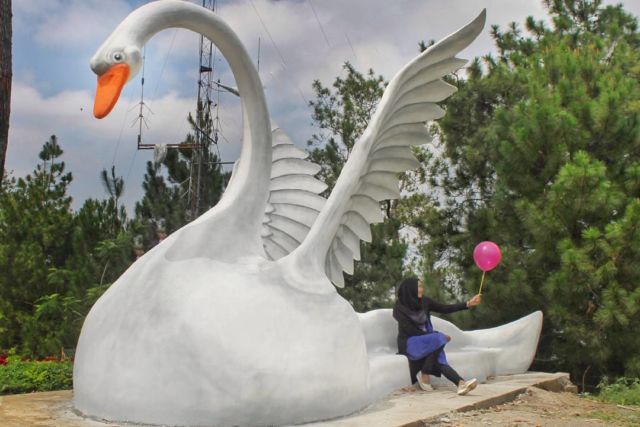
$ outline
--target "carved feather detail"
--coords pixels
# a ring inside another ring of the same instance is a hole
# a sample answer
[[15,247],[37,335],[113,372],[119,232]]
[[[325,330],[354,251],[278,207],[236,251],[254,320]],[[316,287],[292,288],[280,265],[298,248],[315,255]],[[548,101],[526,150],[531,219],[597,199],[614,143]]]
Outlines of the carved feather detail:
[[274,260],[284,257],[297,248],[304,239],[326,201],[319,193],[323,192],[326,188],[325,184],[314,177],[320,170],[320,166],[306,160],[308,153],[296,147],[282,130],[278,128],[272,131],[272,161],[270,193],[263,223],[262,233],[263,247],[270,260]]

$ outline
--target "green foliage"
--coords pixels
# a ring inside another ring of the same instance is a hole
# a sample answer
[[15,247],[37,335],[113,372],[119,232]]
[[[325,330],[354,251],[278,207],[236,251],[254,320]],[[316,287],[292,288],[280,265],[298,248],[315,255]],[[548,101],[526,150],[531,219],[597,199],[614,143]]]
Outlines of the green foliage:
[[72,362],[42,361],[44,362],[11,360],[8,364],[0,367],[0,395],[71,389],[72,387],[73,366]]
[[122,227],[126,221],[126,214],[124,206],[118,206],[119,201],[124,191],[124,179],[115,175],[115,166],[112,166],[109,175],[106,170],[102,170],[100,175],[103,186],[109,196],[108,207],[112,212],[113,222],[112,232],[115,236]]
[[609,383],[606,379],[598,385],[599,392],[597,398],[605,402],[626,405],[631,405],[640,406],[640,378],[629,378],[621,377],[613,383]]
[[[168,171],[168,184],[154,164],[149,163],[144,185],[147,193],[137,207],[137,221],[129,221],[120,200],[124,190],[124,180],[116,175],[115,167],[101,172],[100,178],[108,196],[106,200],[88,199],[76,213],[71,210],[71,198],[66,194],[73,175],[65,172],[65,164],[60,159],[64,152],[53,135],[44,145],[40,155],[41,162],[33,173],[19,179],[5,178],[0,195],[0,319],[0,348],[17,347],[20,354],[32,357],[45,357],[75,347],[84,318],[93,304],[130,265],[143,248],[133,242],[140,235],[147,248],[154,245],[162,233],[170,233],[188,221],[187,190],[192,150],[171,150],[164,161]],[[227,177],[221,171],[216,156],[206,150],[201,159],[204,182],[200,189],[201,202],[197,215],[217,203]],[[194,131],[212,126],[209,118],[199,118],[199,126],[190,118]],[[194,136],[190,134],[184,143],[194,144]]]
[[[65,164],[60,159],[63,152],[54,135],[44,145],[40,155],[41,162],[31,174],[23,178],[7,180],[0,194],[0,272],[0,342],[0,348],[18,347],[22,354],[38,357],[59,354],[62,348],[74,348],[84,317],[99,294],[128,267],[132,260],[132,236],[122,227],[127,218],[123,210],[116,208],[117,201],[113,198],[107,201],[88,200],[76,214],[71,211],[71,199],[66,193],[73,176],[65,171]],[[118,196],[123,192],[120,185]]]
[[[309,103],[313,110],[312,116],[313,122],[320,130],[320,134],[315,134],[308,142],[310,153],[310,160],[322,167],[319,176],[328,186],[324,196],[329,195],[355,143],[366,128],[386,85],[383,78],[374,74],[372,69],[365,76],[356,70],[351,64],[347,63],[343,67],[347,77],[337,77],[333,85],[333,90],[324,86],[317,80],[312,84],[317,98]],[[385,222],[372,226],[372,243],[361,243],[361,260],[355,264],[354,275],[345,275],[345,287],[337,291],[353,305],[358,312],[389,306],[393,303],[393,289],[402,277],[403,261],[406,251],[406,245],[399,236],[401,223],[395,216],[396,202],[385,201],[380,205],[385,217]]]
[[401,278],[403,270],[403,261],[406,251],[406,245],[398,235],[400,227],[400,222],[394,218],[387,217],[384,223],[372,225],[372,243],[361,243],[361,260],[356,262],[353,276],[345,275],[345,287],[337,291],[351,303],[356,311],[363,312],[392,305],[394,288]]
[[[478,327],[506,323],[540,308],[546,315],[536,369],[567,370],[593,387],[602,375],[640,377],[640,341],[634,336],[640,325],[640,47],[637,20],[620,6],[605,6],[596,0],[545,0],[550,21],[526,20],[524,30],[514,23],[505,29],[491,28],[498,54],[475,59],[467,70],[468,78],[446,77],[459,91],[442,104],[448,114],[433,127],[437,135],[432,148],[414,150],[423,167],[414,173],[401,175],[403,198],[380,203],[386,221],[372,227],[373,243],[362,243],[361,258],[340,293],[359,311],[388,306],[393,302],[393,287],[409,268],[425,278],[429,295],[444,301],[477,292],[481,275],[470,256],[478,241],[495,240],[503,250],[502,264],[488,274],[482,305],[458,319]],[[199,160],[186,146],[195,143],[195,133],[211,129],[211,117],[189,118],[193,131],[185,140],[185,149],[170,150],[162,163],[166,170],[149,161],[143,185],[146,194],[136,206],[136,221],[128,221],[120,200],[125,185],[113,168],[100,174],[108,196],[107,200],[88,199],[78,212],[72,212],[67,189],[73,178],[60,159],[63,153],[54,135],[44,144],[36,170],[22,179],[4,178],[0,197],[0,348],[18,347],[19,353],[42,357],[75,346],[83,318],[93,304],[133,261],[135,251],[145,250],[218,202],[227,179],[209,145]],[[348,63],[330,88],[314,81],[313,122],[320,131],[308,142],[311,160],[322,166],[320,175],[331,191],[353,146],[366,127],[387,83],[371,70],[363,75]],[[15,372],[0,366],[0,384],[21,384],[13,390],[30,391],[44,377],[47,383],[64,384],[64,372],[45,374],[38,368],[13,359]],[[638,381],[601,385],[601,397],[637,405]],[[191,205],[187,196],[192,164],[201,168],[200,207]],[[399,234],[404,226],[416,235],[416,252],[408,258],[406,241]],[[136,246],[134,236],[143,236]]]
[[585,419],[583,424],[585,425],[594,421],[594,419],[598,419],[604,421],[606,425],[611,425],[619,427],[634,427],[640,425],[640,414],[637,413],[624,408],[617,409],[617,410],[608,408],[605,410],[595,410],[581,413],[579,416]]
[[348,156],[357,140],[367,127],[370,119],[387,85],[382,76],[375,76],[373,70],[369,70],[366,76],[359,72],[348,62],[342,67],[346,73],[346,78],[337,77],[332,86],[333,90],[324,86],[317,80],[313,82],[312,87],[317,98],[309,103],[313,110],[312,116],[313,124],[319,128],[321,132],[313,135],[307,144],[310,148],[310,160],[322,167],[319,177],[329,186],[325,194],[328,195],[333,187]]
[[640,326],[640,260],[638,155],[640,144],[640,40],[636,19],[618,6],[602,7],[599,1],[546,0],[553,28],[529,18],[526,24],[527,36],[513,23],[504,31],[494,26],[492,32],[498,48],[498,58],[488,56],[471,62],[467,80],[451,80],[460,90],[444,103],[448,113],[438,124],[439,147],[425,158],[428,173],[424,179],[435,191],[422,199],[426,204],[411,221],[420,233],[423,270],[446,279],[447,293],[477,292],[480,276],[471,256],[474,246],[482,240],[495,240],[503,249],[503,261],[497,269],[490,272],[482,305],[472,312],[474,326],[489,326],[509,321],[540,308],[546,316],[539,356],[539,369],[569,370],[578,379],[587,371],[587,384],[602,374],[636,376],[640,375],[640,343],[633,334]]

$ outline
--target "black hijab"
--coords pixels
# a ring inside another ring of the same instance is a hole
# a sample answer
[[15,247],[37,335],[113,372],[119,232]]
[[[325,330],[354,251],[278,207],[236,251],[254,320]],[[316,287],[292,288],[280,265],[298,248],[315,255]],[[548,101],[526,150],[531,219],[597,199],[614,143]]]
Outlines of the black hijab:
[[413,321],[417,325],[422,327],[428,319],[423,308],[422,299],[418,297],[418,279],[414,277],[405,279],[401,282],[397,290],[397,295],[395,307]]

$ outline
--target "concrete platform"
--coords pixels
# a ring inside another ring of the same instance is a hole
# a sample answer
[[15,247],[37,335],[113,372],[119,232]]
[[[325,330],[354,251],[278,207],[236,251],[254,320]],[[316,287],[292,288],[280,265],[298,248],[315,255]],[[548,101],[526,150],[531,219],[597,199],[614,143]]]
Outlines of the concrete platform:
[[391,394],[384,400],[367,408],[360,413],[347,417],[330,421],[307,424],[308,427],[387,427],[392,426],[415,427],[421,427],[425,425],[423,420],[439,417],[450,412],[459,412],[485,408],[504,403],[514,399],[529,387],[534,386],[553,391],[564,391],[567,386],[571,384],[567,373],[547,373],[529,372],[531,373],[497,377],[482,384],[466,396],[458,396],[454,387],[441,387],[432,392],[425,392],[419,391],[411,393],[398,391]]
[[[441,387],[432,392],[394,392],[382,401],[373,405],[354,415],[334,420],[307,424],[307,427],[388,427],[393,426],[422,427],[425,420],[444,415],[453,411],[465,411],[489,407],[513,400],[527,388],[533,386],[553,391],[563,391],[572,390],[569,375],[565,373],[543,373],[532,372],[524,374],[497,377],[479,386],[467,396],[457,396],[453,387]],[[137,424],[100,422],[82,417],[74,413],[72,407],[72,391],[61,391],[5,396],[0,396],[0,426],[13,427],[82,427],[137,426]]]

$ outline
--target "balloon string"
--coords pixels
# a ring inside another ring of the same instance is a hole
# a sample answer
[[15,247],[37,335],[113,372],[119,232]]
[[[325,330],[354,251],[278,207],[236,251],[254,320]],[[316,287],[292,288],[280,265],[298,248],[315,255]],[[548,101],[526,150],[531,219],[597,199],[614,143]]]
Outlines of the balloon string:
[[483,271],[479,292],[478,294],[481,295],[482,293],[482,288],[485,276],[486,271]]

